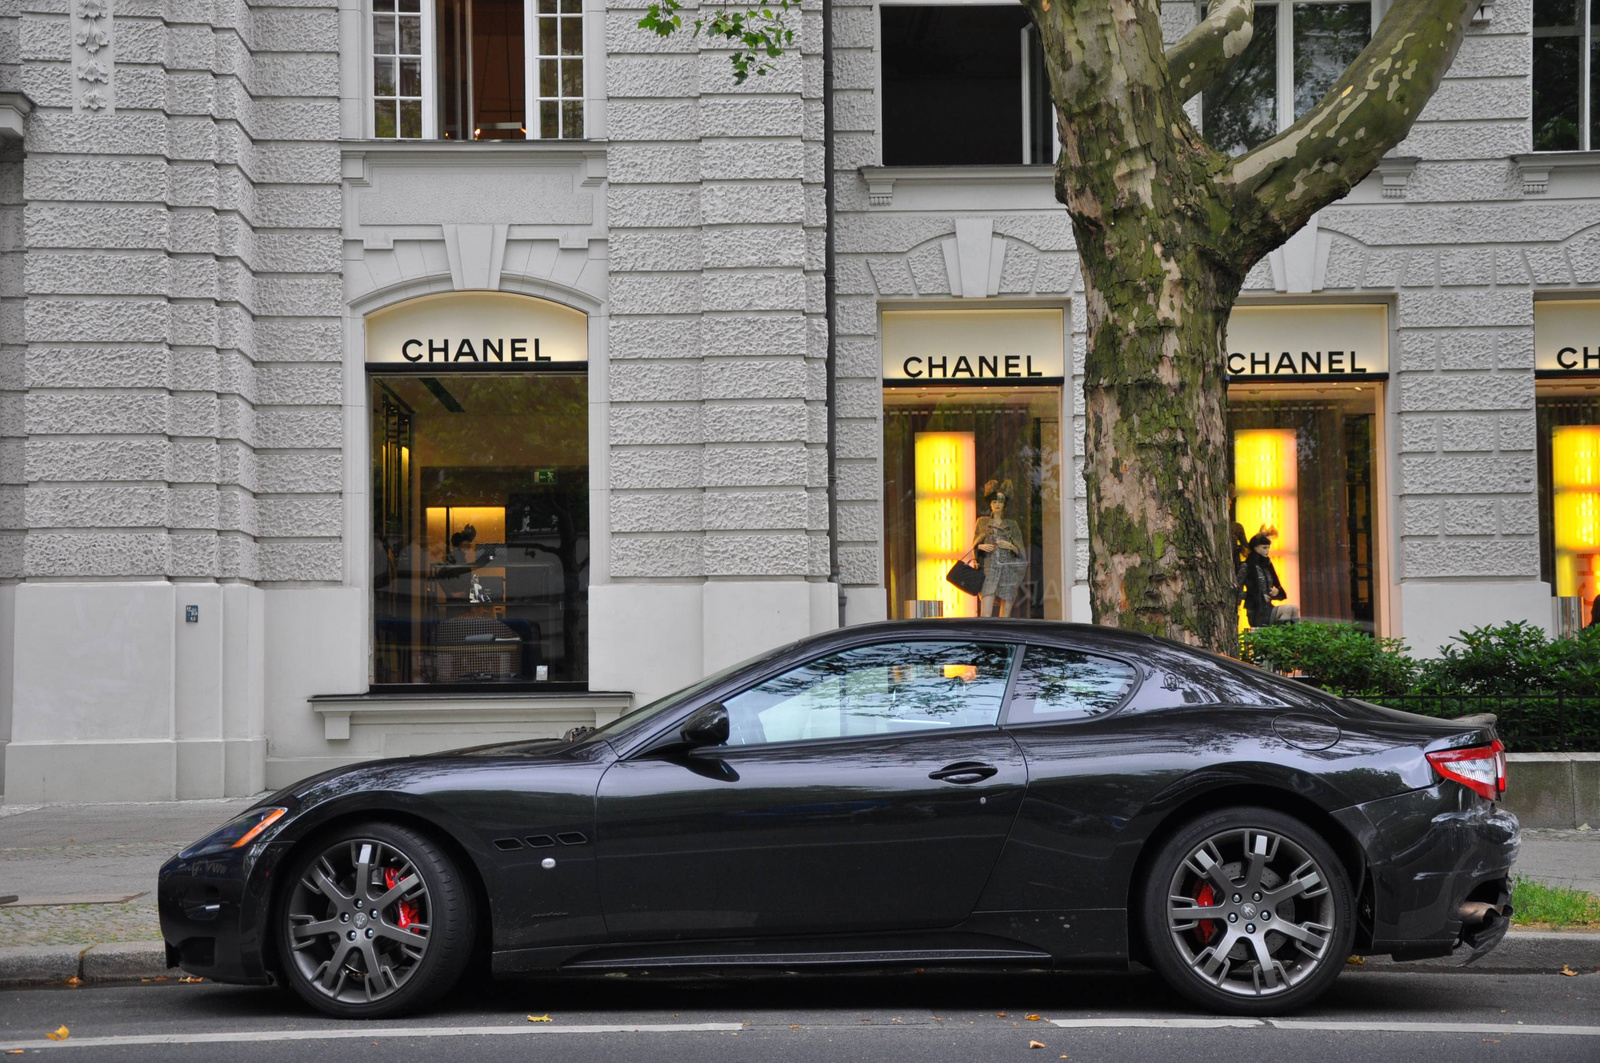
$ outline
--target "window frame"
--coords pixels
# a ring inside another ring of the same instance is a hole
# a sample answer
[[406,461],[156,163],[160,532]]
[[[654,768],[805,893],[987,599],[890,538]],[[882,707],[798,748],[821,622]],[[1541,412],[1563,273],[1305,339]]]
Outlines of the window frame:
[[[361,60],[362,138],[382,143],[415,144],[441,141],[438,125],[437,44],[437,14],[435,0],[420,0],[422,17],[422,134],[419,138],[377,137],[375,116],[374,15],[373,0],[362,0]],[[525,40],[524,55],[524,103],[527,141],[551,140],[581,143],[591,140],[594,116],[591,105],[594,68],[592,53],[595,20],[588,0],[580,0],[577,16],[581,21],[582,51],[578,58],[582,65],[583,81],[581,105],[584,133],[582,137],[545,138],[540,135],[538,76],[538,0],[521,0]],[[466,144],[491,142],[463,139],[450,142]],[[498,139],[492,143],[516,143],[514,139]],[[561,102],[572,98],[555,97]]]
[[[1558,32],[1566,27],[1541,27],[1530,25],[1529,32],[1530,45],[1534,39],[1553,37],[1576,37],[1578,44],[1578,128],[1579,140],[1577,149],[1531,149],[1536,153],[1555,153],[1568,150],[1587,151],[1595,150],[1592,141],[1590,124],[1592,111],[1591,76],[1592,59],[1591,50],[1596,37],[1591,19],[1594,0],[1579,0],[1578,24],[1574,27],[1575,33]],[[1530,132],[1533,131],[1534,118],[1530,107]],[[1533,78],[1530,68],[1529,83],[1531,100]]]
[[[1147,668],[1131,658],[1117,653],[1070,643],[1056,643],[1040,641],[1026,641],[1018,644],[1019,651],[1013,665],[1011,679],[1007,687],[999,725],[1005,731],[1074,726],[1101,721],[1124,713],[1135,700],[1147,677]],[[1015,690],[1026,663],[1028,651],[1035,648],[1076,653],[1112,661],[1130,668],[1132,679],[1129,686],[1115,707],[1097,714],[1049,720],[1041,719],[1013,719],[1013,711],[1016,705]]]

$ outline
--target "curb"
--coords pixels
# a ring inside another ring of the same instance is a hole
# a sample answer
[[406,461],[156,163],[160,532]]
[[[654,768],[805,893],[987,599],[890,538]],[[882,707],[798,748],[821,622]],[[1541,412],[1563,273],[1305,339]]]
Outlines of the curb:
[[[112,983],[154,978],[176,978],[181,973],[167,967],[164,942],[103,943],[84,946],[0,947],[0,987],[69,983],[76,979],[79,984]],[[1347,965],[1346,971],[1416,972],[1473,974],[1510,973],[1556,973],[1566,969],[1582,973],[1600,971],[1600,932],[1509,931],[1498,947],[1469,967],[1451,958],[1398,963],[1385,956],[1368,956],[1361,965]]]
[[164,941],[61,946],[22,946],[0,947],[0,987],[74,983],[80,984],[125,981],[176,976],[166,965],[166,954]]

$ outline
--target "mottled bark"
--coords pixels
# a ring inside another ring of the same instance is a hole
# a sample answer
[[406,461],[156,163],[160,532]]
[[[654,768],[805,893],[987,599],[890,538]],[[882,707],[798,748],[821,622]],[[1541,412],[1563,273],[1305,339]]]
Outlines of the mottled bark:
[[1166,50],[1168,72],[1179,99],[1184,102],[1206,89],[1228,69],[1253,37],[1253,0],[1221,0],[1209,8],[1207,16],[1187,35]]
[[1227,652],[1235,651],[1237,597],[1229,539],[1223,329],[1244,276],[1255,262],[1371,170],[1404,135],[1452,60],[1475,0],[1397,0],[1369,46],[1321,104],[1285,133],[1235,161],[1203,142],[1181,107],[1238,54],[1252,4],[1219,4],[1214,18],[1172,48],[1185,73],[1170,72],[1155,0],[1025,0],[1043,41],[1062,142],[1055,186],[1073,221],[1085,279],[1088,332],[1085,379],[1091,598],[1096,622],[1158,633]]

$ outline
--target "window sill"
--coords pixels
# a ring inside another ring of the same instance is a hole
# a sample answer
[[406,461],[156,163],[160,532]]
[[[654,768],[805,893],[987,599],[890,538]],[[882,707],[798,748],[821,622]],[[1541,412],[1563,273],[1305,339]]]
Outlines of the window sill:
[[620,692],[586,692],[546,693],[526,691],[483,693],[454,692],[435,688],[403,693],[323,695],[308,699],[313,711],[323,718],[325,739],[332,741],[349,740],[352,724],[446,724],[452,727],[475,724],[532,724],[563,731],[573,726],[599,726],[618,718],[632,707],[632,694]]
[[606,176],[607,141],[601,140],[522,140],[488,141],[359,139],[343,139],[340,143],[344,166],[343,175],[345,179],[359,182],[367,180],[366,160],[370,158],[405,159],[434,162],[450,159],[470,159],[475,166],[491,159],[527,161],[546,160],[566,163],[581,162],[584,168],[583,187],[594,187],[602,183]]
[[1523,196],[1537,195],[1554,197],[1592,195],[1592,178],[1600,172],[1600,150],[1586,151],[1552,151],[1513,155],[1512,160],[1520,173]]
[[971,208],[975,197],[981,199],[985,208],[1004,209],[1050,209],[1058,206],[1054,193],[1054,164],[1018,164],[949,166],[889,166],[861,167],[858,172],[868,187],[869,207],[913,210]]

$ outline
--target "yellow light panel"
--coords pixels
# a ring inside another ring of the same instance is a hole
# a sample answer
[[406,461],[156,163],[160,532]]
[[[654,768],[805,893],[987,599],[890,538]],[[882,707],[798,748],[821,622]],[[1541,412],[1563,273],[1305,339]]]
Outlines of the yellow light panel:
[[1561,596],[1579,596],[1582,600],[1585,621],[1590,616],[1596,594],[1600,589],[1600,425],[1556,426],[1552,431],[1552,467],[1554,536],[1556,553],[1556,593]]
[[[1236,519],[1249,539],[1264,528],[1276,528],[1278,533],[1273,542],[1271,558],[1289,603],[1300,605],[1300,576],[1298,552],[1298,469],[1297,432],[1292,429],[1255,429],[1236,432],[1234,444],[1235,463]],[[1240,627],[1248,627],[1241,605]]]
[[942,600],[944,616],[976,616],[978,599],[955,588],[945,578],[953,563],[965,555],[975,533],[976,516],[975,447],[973,432],[928,432],[914,435],[914,455],[916,575],[917,598]]

